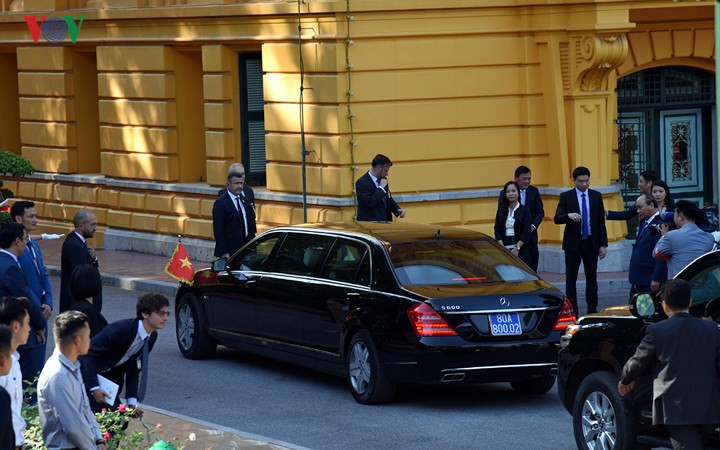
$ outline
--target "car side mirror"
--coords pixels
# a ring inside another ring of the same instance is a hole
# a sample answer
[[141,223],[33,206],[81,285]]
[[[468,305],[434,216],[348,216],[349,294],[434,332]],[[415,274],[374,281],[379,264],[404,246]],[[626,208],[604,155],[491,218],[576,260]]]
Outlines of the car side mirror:
[[212,267],[212,271],[217,273],[221,272],[226,271],[227,267],[227,262],[226,258],[221,258],[214,261],[213,260]]
[[630,310],[633,315],[640,318],[649,319],[654,319],[659,317],[662,310],[654,295],[649,293],[639,293],[632,297],[630,304]]

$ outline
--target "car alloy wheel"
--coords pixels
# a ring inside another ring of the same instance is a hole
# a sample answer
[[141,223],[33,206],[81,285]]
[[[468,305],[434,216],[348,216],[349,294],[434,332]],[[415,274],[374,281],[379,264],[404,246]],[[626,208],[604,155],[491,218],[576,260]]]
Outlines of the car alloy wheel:
[[374,404],[388,402],[394,397],[396,386],[386,379],[371,336],[366,330],[360,330],[352,336],[347,351],[347,355],[345,363],[346,377],[353,396],[357,402],[364,404]]
[[204,309],[200,302],[196,299],[193,293],[187,291],[178,301],[176,311],[176,335],[179,348],[184,357],[191,359],[200,359],[212,356],[217,346],[217,342],[210,336],[207,330],[207,321]]
[[187,351],[192,347],[195,327],[195,324],[191,309],[189,304],[183,304],[180,308],[177,315],[177,338],[181,349]]
[[574,398],[573,407],[573,428],[576,442],[579,449],[586,450],[628,450],[637,448],[634,413],[628,400],[620,395],[617,388],[618,378],[615,374],[609,371],[600,371],[589,374],[581,383]]
[[369,362],[369,352],[367,346],[362,342],[360,341],[355,343],[351,349],[349,365],[349,375],[352,388],[359,394],[364,394],[366,391],[370,383],[370,378],[372,369]]
[[609,398],[601,392],[595,391],[588,396],[583,405],[582,412],[582,432],[588,447],[592,449],[614,449],[617,438],[617,431],[615,410]]

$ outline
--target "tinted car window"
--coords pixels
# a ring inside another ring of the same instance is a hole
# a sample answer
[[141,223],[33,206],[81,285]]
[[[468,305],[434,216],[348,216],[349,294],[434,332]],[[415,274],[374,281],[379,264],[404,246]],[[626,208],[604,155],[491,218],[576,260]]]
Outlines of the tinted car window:
[[448,241],[434,240],[391,245],[388,250],[396,275],[402,285],[446,285],[501,282],[515,282],[539,279],[508,252],[486,240],[460,240]]
[[720,297],[720,266],[716,265],[707,268],[691,278],[689,281],[693,293],[691,293],[693,306],[704,305],[710,301]]
[[297,233],[289,233],[281,245],[274,262],[272,271],[289,274],[308,276],[314,276],[319,273],[319,270],[324,261],[330,246],[334,238],[326,236]]
[[268,270],[266,263],[273,249],[281,237],[280,233],[267,236],[261,237],[248,246],[232,263],[232,270],[255,271],[264,271]]
[[[350,283],[354,282],[359,269],[366,258],[368,251],[368,246],[358,242],[340,239],[334,244],[328,256],[328,260],[323,269],[321,275],[322,278]],[[367,261],[369,267],[369,258]]]

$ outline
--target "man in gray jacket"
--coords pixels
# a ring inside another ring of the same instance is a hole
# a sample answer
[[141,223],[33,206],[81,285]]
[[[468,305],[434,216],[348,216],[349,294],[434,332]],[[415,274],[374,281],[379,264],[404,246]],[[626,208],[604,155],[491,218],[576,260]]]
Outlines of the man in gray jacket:
[[69,310],[57,316],[54,322],[55,351],[45,364],[38,381],[38,406],[44,444],[49,449],[66,449],[71,448],[107,450],[97,421],[91,409],[82,378],[78,357],[87,354],[90,344],[90,330],[85,313]]
[[659,229],[662,235],[653,252],[654,257],[667,262],[667,278],[672,279],[686,266],[695,259],[712,250],[714,243],[713,235],[700,229],[698,225],[702,226],[705,220],[705,215],[694,202],[682,200],[677,202],[673,219],[677,229],[669,231],[666,224]]
[[688,282],[678,279],[666,281],[661,291],[662,307],[669,319],[647,326],[646,334],[633,356],[624,366],[618,386],[621,395],[626,395],[633,389],[635,380],[653,366],[653,425],[666,425],[674,449],[702,449],[714,425],[720,423],[720,398],[717,381],[720,371],[720,332],[716,323],[695,318],[688,313],[691,302],[691,288]]

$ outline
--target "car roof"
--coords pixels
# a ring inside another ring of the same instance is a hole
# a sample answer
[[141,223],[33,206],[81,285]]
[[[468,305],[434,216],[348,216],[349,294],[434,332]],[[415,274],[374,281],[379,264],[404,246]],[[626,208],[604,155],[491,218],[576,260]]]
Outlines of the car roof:
[[310,223],[274,228],[270,231],[290,230],[303,231],[309,231],[333,234],[341,234],[370,237],[387,244],[395,244],[437,239],[436,234],[440,232],[440,239],[491,239],[487,235],[471,230],[456,227],[399,222],[354,222],[332,222]]

